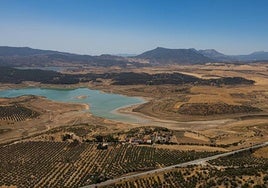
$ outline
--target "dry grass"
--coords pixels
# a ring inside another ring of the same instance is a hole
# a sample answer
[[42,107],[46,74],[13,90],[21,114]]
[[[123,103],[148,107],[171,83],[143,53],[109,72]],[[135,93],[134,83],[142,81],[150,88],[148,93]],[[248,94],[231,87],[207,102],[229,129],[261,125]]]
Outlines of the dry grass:
[[206,137],[202,135],[196,133],[190,132],[185,132],[184,135],[185,137],[189,137],[194,139],[199,140],[206,142],[209,142],[209,138]]
[[193,151],[203,151],[212,152],[216,151],[225,152],[230,151],[228,150],[223,148],[217,147],[204,146],[194,145],[157,145],[154,147],[164,149],[176,150],[189,151],[195,150]]
[[255,151],[253,155],[256,157],[261,158],[268,158],[268,147],[264,147],[264,148],[259,149],[256,151]]

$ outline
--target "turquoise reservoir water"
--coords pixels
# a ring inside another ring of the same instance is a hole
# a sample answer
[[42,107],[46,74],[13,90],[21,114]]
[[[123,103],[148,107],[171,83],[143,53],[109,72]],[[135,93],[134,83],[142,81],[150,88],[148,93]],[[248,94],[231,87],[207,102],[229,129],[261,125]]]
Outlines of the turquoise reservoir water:
[[[33,88],[25,88],[21,89],[0,90],[0,97],[6,97],[10,98],[25,95],[32,95],[43,96],[51,100],[63,102],[68,102],[90,104],[90,111],[93,115],[109,119],[127,122],[137,122],[137,119],[134,117],[115,113],[115,110],[122,107],[135,104],[143,103],[144,101],[140,98],[133,97],[129,97],[117,94],[104,93],[97,90],[92,90],[87,88],[69,89],[55,89]],[[82,95],[84,97],[78,97]]]

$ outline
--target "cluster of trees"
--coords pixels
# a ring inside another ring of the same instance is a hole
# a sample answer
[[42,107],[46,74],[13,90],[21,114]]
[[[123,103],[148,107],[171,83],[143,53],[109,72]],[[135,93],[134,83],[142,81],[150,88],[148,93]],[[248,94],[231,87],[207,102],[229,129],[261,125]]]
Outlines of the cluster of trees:
[[260,109],[255,107],[243,105],[232,105],[224,103],[186,103],[182,105],[181,105],[178,111],[180,114],[193,115],[207,116],[212,115],[229,114],[240,113],[259,112],[262,110]]
[[240,77],[230,77],[215,79],[202,79],[192,76],[179,73],[173,73],[171,74],[167,73],[153,74],[153,75],[145,73],[135,73],[127,72],[125,73],[120,73],[112,75],[111,76],[111,77],[114,81],[114,85],[135,85],[139,84],[148,85],[161,85],[165,84],[180,85],[186,84],[203,85],[217,85],[215,86],[224,85],[228,85],[247,84],[253,84],[254,82],[255,81],[245,79]]
[[80,82],[79,77],[73,75],[69,75],[58,73],[58,72],[34,69],[30,70],[22,70],[6,67],[0,67],[0,82],[3,83],[11,83],[18,84],[24,81],[31,81],[40,82],[46,84],[75,84]]
[[207,85],[226,85],[249,84],[253,84],[254,81],[239,77],[230,77],[215,79],[201,79],[193,76],[176,73],[169,74],[167,73],[153,74],[153,75],[145,73],[137,73],[129,72],[115,73],[93,74],[94,73],[84,74],[64,74],[57,72],[45,70],[20,70],[8,67],[0,67],[0,82],[5,83],[20,83],[24,81],[31,81],[40,82],[46,84],[75,84],[81,82],[87,82],[91,81],[96,82],[98,78],[105,79],[111,79],[114,85],[136,85],[140,84],[145,85],[158,85],[167,84],[180,85],[184,84]]

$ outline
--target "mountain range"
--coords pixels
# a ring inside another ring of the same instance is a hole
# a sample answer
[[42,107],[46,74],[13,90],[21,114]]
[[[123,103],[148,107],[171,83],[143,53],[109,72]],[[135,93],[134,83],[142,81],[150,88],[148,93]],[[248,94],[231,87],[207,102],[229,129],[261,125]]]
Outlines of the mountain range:
[[187,49],[171,49],[159,47],[156,47],[158,48],[143,53],[137,56],[134,56],[137,58],[146,59],[150,61],[152,63],[160,63],[160,64],[164,63],[173,64],[199,64],[211,62],[242,62],[263,61],[267,61],[268,59],[268,52],[260,51],[262,52],[256,52],[246,55],[226,55],[215,50],[216,49],[197,50],[193,48]]
[[267,61],[268,59],[268,52],[261,51],[257,52],[254,52],[250,54],[246,55],[226,55],[219,52],[213,49],[208,49],[204,50],[199,50],[199,53],[203,54],[203,55],[208,57],[217,61],[229,62],[236,61]]
[[[132,63],[127,60],[127,59],[123,57],[110,55],[108,54],[104,54],[99,56],[83,55],[76,54],[49,50],[44,50],[34,49],[27,47],[14,47],[0,46],[0,65],[5,66],[43,66],[68,65],[76,65],[74,64],[80,65],[101,66],[105,67],[110,66],[118,66],[125,67]],[[140,66],[140,62],[136,62],[134,66]]]
[[247,62],[264,61],[268,61],[268,52],[260,51],[262,52],[256,52],[246,55],[226,55],[219,52],[213,49],[200,50],[192,49],[171,49],[160,47],[145,52],[139,55],[131,56],[119,56],[106,54],[98,56],[84,55],[63,52],[48,50],[44,50],[34,49],[27,47],[14,47],[0,46],[0,65],[5,66],[50,66],[62,64],[84,64],[92,66],[117,66],[124,67],[133,66],[137,67],[142,66],[148,66],[170,64],[203,64],[217,62]]

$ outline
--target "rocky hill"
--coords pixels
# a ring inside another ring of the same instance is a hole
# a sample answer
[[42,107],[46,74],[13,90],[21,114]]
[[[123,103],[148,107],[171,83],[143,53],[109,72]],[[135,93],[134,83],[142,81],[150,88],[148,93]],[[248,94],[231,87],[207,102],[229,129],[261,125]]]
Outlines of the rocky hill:
[[143,53],[137,56],[135,56],[135,58],[144,59],[148,60],[151,64],[202,64],[210,62],[211,62],[215,61],[197,52],[196,50],[192,49],[169,49],[160,47],[156,47],[158,48]]
[[216,61],[221,61],[225,62],[234,61],[236,60],[235,57],[232,57],[219,52],[213,49],[208,49],[204,50],[199,50],[198,52],[207,57],[212,59]]

